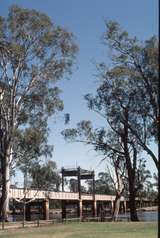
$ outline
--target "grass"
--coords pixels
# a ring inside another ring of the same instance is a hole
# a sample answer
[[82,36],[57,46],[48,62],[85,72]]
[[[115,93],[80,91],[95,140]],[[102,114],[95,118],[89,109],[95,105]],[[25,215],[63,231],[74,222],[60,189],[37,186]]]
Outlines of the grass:
[[91,222],[89,223],[78,223],[58,224],[50,225],[37,228],[35,227],[31,228],[17,229],[11,229],[0,231],[0,238],[157,238],[157,222],[137,222],[133,223],[129,222],[120,222],[114,223],[110,222],[102,223]]

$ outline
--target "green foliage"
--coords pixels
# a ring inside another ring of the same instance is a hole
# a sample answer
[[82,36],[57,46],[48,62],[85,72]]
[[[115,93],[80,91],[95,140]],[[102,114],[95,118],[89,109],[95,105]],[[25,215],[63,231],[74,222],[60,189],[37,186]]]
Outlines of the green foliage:
[[154,181],[153,186],[155,186],[158,192],[158,174],[154,173],[153,175]]
[[[126,32],[122,30],[118,23],[112,22],[107,22],[106,25],[107,30],[104,36],[104,41],[106,45],[112,49],[112,54],[113,66],[111,70],[107,70],[104,63],[103,67],[99,66],[100,72],[101,70],[101,75],[104,81],[123,81],[124,82],[123,95],[127,94],[126,95],[131,102],[132,111],[136,113],[137,118],[136,125],[135,129],[137,129],[135,134],[139,132],[138,136],[144,143],[144,138],[141,138],[140,133],[143,135],[144,125],[145,123],[147,134],[145,139],[149,139],[154,136],[155,140],[157,136],[157,132],[155,129],[156,122],[158,114],[157,115],[158,109],[157,101],[158,91],[158,39],[154,36],[147,40],[143,43],[141,43],[135,38],[130,38]],[[126,92],[129,83],[130,90]],[[122,93],[120,93],[121,99],[122,97]],[[125,85],[125,80],[127,84]]]
[[41,124],[41,127],[33,128],[30,127],[22,130],[18,130],[17,133],[16,137],[18,142],[14,144],[14,157],[15,155],[14,163],[16,164],[16,168],[21,170],[23,173],[28,172],[31,167],[34,166],[34,163],[37,163],[40,159],[43,156],[48,157],[46,156],[51,156],[52,154],[53,147],[48,145],[47,142],[47,137],[46,128],[43,128]]
[[46,164],[35,163],[32,168],[30,168],[29,172],[31,176],[32,180],[32,182],[31,187],[33,188],[45,190],[59,191],[59,188],[61,183],[61,179],[59,174],[58,173],[57,169],[56,164],[54,161],[50,160],[45,163]]
[[[122,30],[118,23],[114,22],[106,22],[106,32],[104,35],[104,44],[112,50],[112,65],[109,69],[104,63],[97,64],[99,82],[100,82],[95,95],[88,94],[84,97],[90,110],[94,111],[106,121],[111,130],[111,131],[103,127],[95,129],[92,128],[91,122],[87,121],[83,121],[77,124],[77,128],[68,129],[63,132],[64,138],[71,140],[84,141],[85,143],[94,145],[96,149],[110,148],[108,141],[115,144],[120,143],[124,140],[125,134],[124,128],[127,122],[128,143],[132,146],[136,144],[137,151],[144,150],[151,156],[157,167],[157,160],[156,156],[149,146],[150,141],[157,138],[157,133],[156,126],[158,114],[158,106],[157,102],[158,90],[158,41],[156,37],[151,38],[142,44],[136,38],[130,38],[127,32]],[[117,149],[121,152],[124,150],[119,148]]]
[[9,183],[10,179],[6,172],[10,170],[12,164],[17,165],[24,172],[24,176],[27,177],[27,171],[33,161],[37,160],[38,156],[45,155],[51,152],[51,148],[47,144],[48,129],[47,128],[48,118],[63,110],[63,103],[59,96],[61,91],[55,84],[59,80],[63,78],[66,73],[71,73],[71,67],[74,63],[77,47],[74,42],[73,35],[61,27],[54,24],[48,16],[35,10],[31,10],[12,5],[9,10],[8,17],[4,18],[0,17],[0,86],[3,92],[0,96],[0,131],[4,133],[0,141],[0,146],[1,150],[0,157],[3,168],[2,175],[2,194],[0,214],[3,208],[6,218],[7,216],[7,206],[9,199]]
[[[158,93],[158,41],[156,37],[153,37],[144,43],[140,43],[136,38],[130,38],[127,32],[122,30],[118,23],[114,22],[106,22],[106,31],[104,35],[104,44],[112,50],[112,64],[108,68],[104,62],[97,65],[99,83],[95,95],[87,94],[85,98],[88,108],[100,116],[105,124],[98,128],[93,128],[91,121],[82,121],[77,124],[77,128],[71,128],[62,132],[66,140],[73,141],[82,142],[93,147],[96,151],[101,152],[104,158],[110,158],[114,167],[118,183],[119,190],[123,191],[123,175],[127,176],[129,187],[129,195],[131,215],[131,220],[137,221],[135,202],[137,176],[140,180],[139,183],[143,183],[145,177],[140,176],[137,166],[138,160],[138,155],[143,149],[147,152],[153,160],[158,169],[158,161],[156,156],[149,146],[150,141],[157,139],[157,133],[156,126],[158,115],[158,105],[157,101]],[[119,163],[119,158],[123,162]]]
[[136,190],[138,191],[143,190],[149,181],[148,180],[152,177],[150,171],[146,169],[146,161],[144,159],[140,159],[139,162],[136,174]]
[[[3,108],[4,112],[8,112],[12,121],[16,122],[16,128],[20,125],[29,124],[33,125],[34,121],[38,119],[43,121],[56,112],[63,110],[63,103],[60,99],[59,95],[61,91],[54,84],[63,77],[66,72],[70,72],[71,67],[74,61],[74,57],[77,50],[77,47],[73,41],[73,35],[61,27],[52,23],[50,18],[44,14],[34,10],[23,9],[15,5],[10,7],[8,17],[7,19],[0,18],[0,76],[0,82],[3,83],[8,90],[4,90]],[[4,115],[3,120],[3,127],[5,127],[5,121],[6,119]]]
[[48,130],[47,126],[48,118],[63,110],[63,102],[60,98],[61,91],[55,84],[58,80],[62,79],[65,73],[69,73],[74,62],[77,47],[73,39],[73,34],[68,32],[61,27],[54,24],[48,16],[35,10],[30,10],[13,5],[9,9],[8,17],[4,18],[0,17],[0,85],[3,90],[3,97],[0,104],[1,118],[1,125],[3,132],[3,150],[9,147],[13,147],[13,157],[16,161],[19,168],[21,162],[26,167],[27,159],[29,164],[32,159],[36,159],[43,155],[51,154],[52,148],[47,145]]
[[[95,180],[95,193],[98,194],[115,195],[115,189],[113,185],[113,183],[110,176],[107,172],[100,172],[98,175],[98,179]],[[92,186],[92,182],[89,181],[87,182],[88,186],[88,190],[91,194],[93,189]]]
[[[139,162],[138,167],[136,173],[136,184],[135,182],[137,196],[141,199],[142,198],[144,197],[150,199],[148,200],[156,201],[158,197],[158,194],[157,183],[152,182],[151,179],[152,178],[151,173],[146,167],[146,161],[143,159],[142,158]],[[156,181],[156,174],[153,174],[153,177]]]

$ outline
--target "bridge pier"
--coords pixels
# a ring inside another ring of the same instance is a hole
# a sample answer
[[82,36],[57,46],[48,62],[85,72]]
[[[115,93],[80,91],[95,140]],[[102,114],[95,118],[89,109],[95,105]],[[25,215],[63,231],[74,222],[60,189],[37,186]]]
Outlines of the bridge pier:
[[78,216],[81,220],[83,216],[83,203],[81,199],[79,201],[78,214]]
[[93,202],[93,216],[96,217],[97,215],[97,203],[95,199]]
[[49,220],[49,199],[47,199],[43,201],[43,206],[42,204],[43,208],[43,216],[44,220]]
[[110,203],[111,207],[110,211],[111,209],[111,214],[113,214],[114,210],[114,205],[115,207],[114,201],[111,201]]
[[25,209],[25,220],[27,221],[31,221],[31,205],[32,204],[28,203],[24,206],[26,206]]
[[123,208],[125,210],[123,210],[125,214],[127,210],[127,205],[125,200],[123,203]]
[[67,201],[63,200],[61,202],[62,215],[62,219],[66,219],[66,202]]

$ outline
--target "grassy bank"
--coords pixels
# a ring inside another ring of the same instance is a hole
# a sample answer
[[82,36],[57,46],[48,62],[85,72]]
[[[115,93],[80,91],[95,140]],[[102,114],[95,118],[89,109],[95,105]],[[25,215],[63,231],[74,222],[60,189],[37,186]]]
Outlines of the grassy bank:
[[110,223],[112,222],[104,223],[97,223],[93,222],[91,223],[80,223],[60,224],[56,224],[43,227],[36,228],[12,229],[0,231],[0,237],[3,238],[157,238],[157,223],[153,222],[144,222],[134,223],[128,222]]

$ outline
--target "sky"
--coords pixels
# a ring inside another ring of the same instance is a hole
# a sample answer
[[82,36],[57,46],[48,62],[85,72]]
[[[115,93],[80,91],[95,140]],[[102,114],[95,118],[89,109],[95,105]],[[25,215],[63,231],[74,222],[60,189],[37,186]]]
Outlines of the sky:
[[[109,56],[105,47],[102,43],[102,35],[105,31],[104,20],[113,20],[119,22],[123,29],[127,30],[131,36],[136,36],[140,41],[144,41],[153,35],[157,34],[158,30],[158,0],[86,0],[0,0],[0,16],[7,16],[8,8],[11,4],[16,4],[22,7],[33,9],[43,12],[50,16],[54,23],[63,27],[74,34],[75,40],[79,47],[79,51],[77,55],[76,63],[74,66],[72,76],[66,77],[58,84],[62,90],[61,98],[64,100],[64,113],[70,113],[71,117],[70,127],[75,126],[78,121],[85,119],[89,119],[93,121],[95,126],[99,126],[101,123],[100,119],[92,112],[88,110],[83,97],[86,93],[94,93],[97,86],[96,77],[95,78],[96,72],[95,62],[109,62]],[[83,144],[75,143],[70,144],[64,141],[61,132],[65,128],[64,124],[63,113],[61,113],[55,117],[49,120],[50,133],[49,140],[49,144],[54,144],[54,149],[53,158],[57,163],[59,170],[62,166],[67,167],[71,167],[80,166],[86,169],[94,169],[98,172],[105,169],[105,162],[100,163],[102,157],[93,151],[91,147],[87,147]],[[149,166],[153,172],[155,169],[154,164],[150,161]],[[156,152],[156,147],[154,144],[153,147]]]

